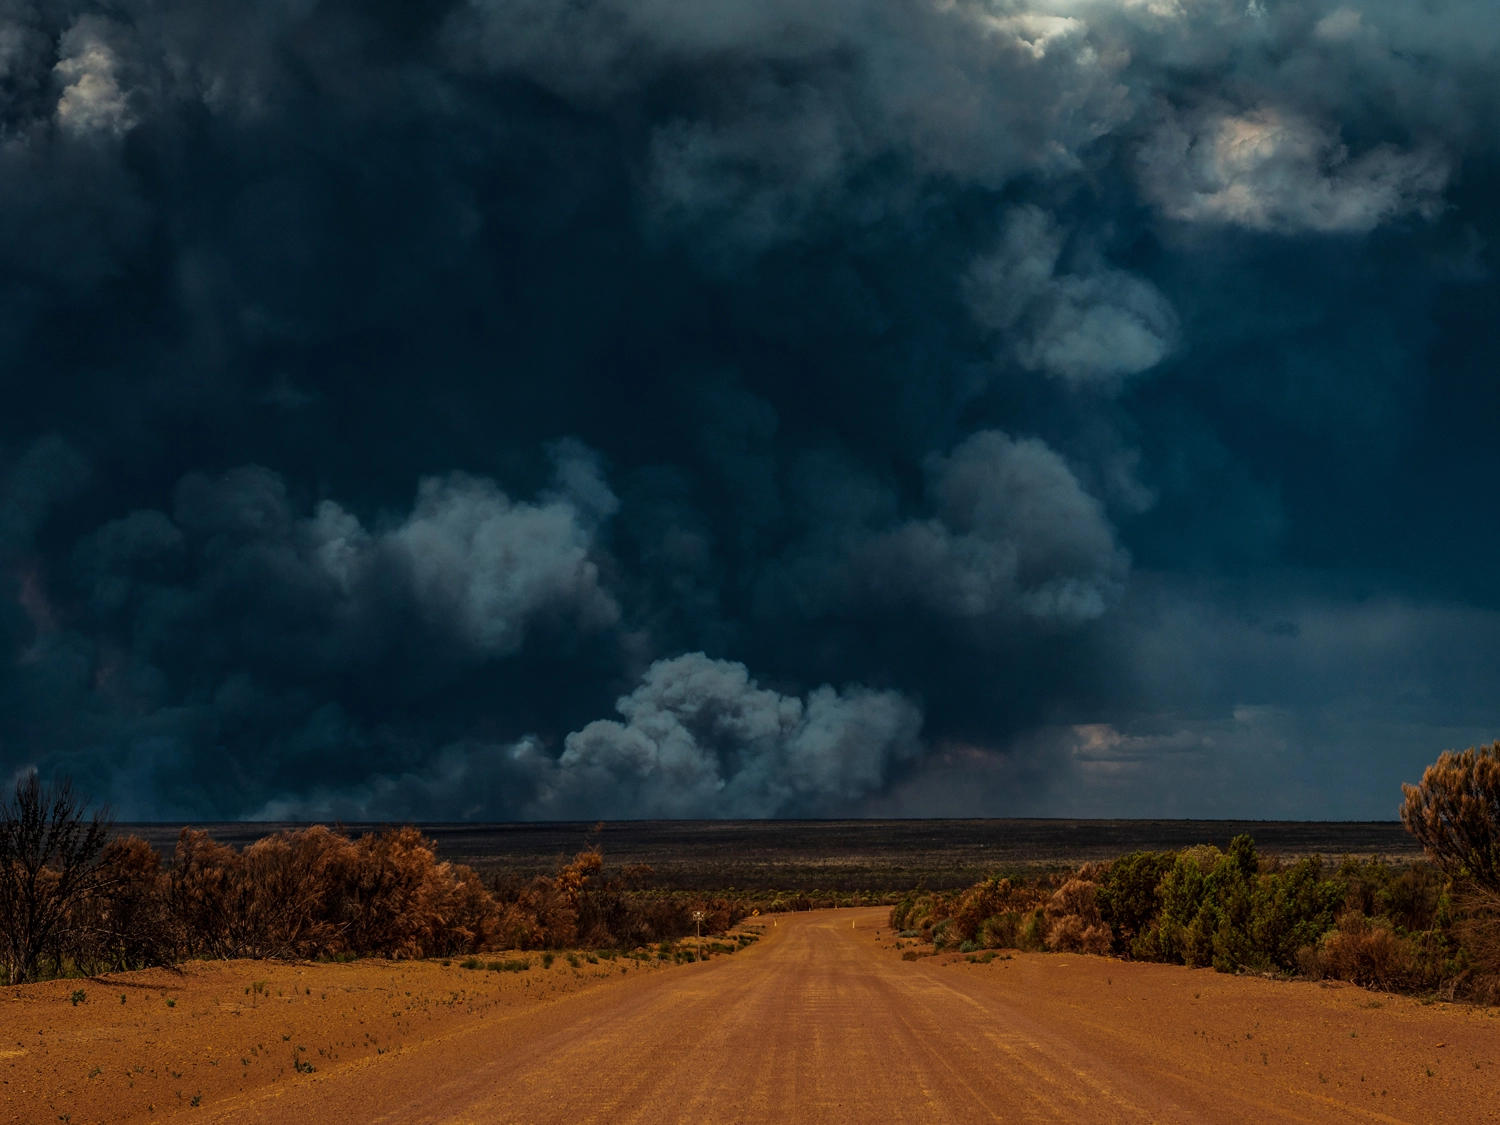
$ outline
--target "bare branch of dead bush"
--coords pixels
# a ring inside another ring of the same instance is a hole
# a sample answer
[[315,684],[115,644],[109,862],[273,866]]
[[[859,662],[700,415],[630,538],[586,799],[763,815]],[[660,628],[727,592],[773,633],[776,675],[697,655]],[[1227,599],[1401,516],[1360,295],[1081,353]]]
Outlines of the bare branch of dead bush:
[[51,786],[43,785],[34,772],[17,782],[12,798],[0,806],[0,965],[8,984],[31,979],[44,953],[58,943],[71,912],[90,895],[107,884],[111,873],[100,862],[108,838],[109,816],[105,808],[88,815],[67,778]]

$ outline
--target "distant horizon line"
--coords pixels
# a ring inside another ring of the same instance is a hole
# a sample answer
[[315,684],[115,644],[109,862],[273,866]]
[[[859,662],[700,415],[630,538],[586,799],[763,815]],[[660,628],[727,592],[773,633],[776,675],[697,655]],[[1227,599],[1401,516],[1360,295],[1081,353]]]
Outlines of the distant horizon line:
[[293,820],[205,819],[115,820],[114,825],[160,826],[201,824],[208,825],[380,825],[407,824],[446,827],[523,826],[532,828],[551,826],[567,827],[620,824],[736,824],[791,823],[809,824],[922,822],[945,823],[1040,822],[1075,823],[1193,823],[1216,824],[1345,824],[1401,825],[1400,819],[1327,819],[1228,817],[1109,817],[1010,816],[1006,817],[772,817],[750,818],[587,818],[575,820],[424,820],[417,818],[383,818],[361,819],[325,818]]

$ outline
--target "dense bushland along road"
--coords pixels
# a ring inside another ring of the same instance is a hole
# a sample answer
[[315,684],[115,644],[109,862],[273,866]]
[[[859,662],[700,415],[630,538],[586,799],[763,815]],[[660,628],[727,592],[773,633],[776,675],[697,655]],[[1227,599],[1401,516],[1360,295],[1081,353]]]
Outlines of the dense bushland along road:
[[0,1123],[204,1121],[288,1125],[463,1123],[470,1125],[673,1125],[992,1122],[1406,1122],[1465,1123],[1500,1120],[1500,1021],[1495,1010],[1393,997],[1345,985],[1279,981],[1073,955],[1019,954],[976,964],[954,954],[905,962],[880,908],[762,917],[763,938],[750,948],[697,965],[532,959],[526,972],[476,971],[454,962],[193,962],[181,968],[23,986],[0,993]]
[[1219,976],[1211,972],[1066,955],[1030,955],[977,965],[955,957],[902,961],[878,909],[779,917],[753,949],[704,964],[638,976],[526,1009],[495,1023],[342,1072],[333,1071],[200,1116],[235,1122],[407,1123],[705,1123],[942,1122],[1472,1122],[1500,1119],[1500,1024],[1491,1011],[1385,997],[1356,988]]

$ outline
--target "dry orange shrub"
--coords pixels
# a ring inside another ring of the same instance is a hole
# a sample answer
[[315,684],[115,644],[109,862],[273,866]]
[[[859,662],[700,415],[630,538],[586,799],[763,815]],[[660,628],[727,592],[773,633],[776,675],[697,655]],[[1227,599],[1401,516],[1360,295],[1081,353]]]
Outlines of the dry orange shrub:
[[1421,844],[1431,859],[1450,876],[1462,878],[1490,891],[1500,893],[1500,741],[1480,748],[1471,748],[1460,753],[1445,751],[1426,769],[1418,786],[1403,785],[1404,801],[1400,814],[1403,824]]
[[367,834],[357,840],[320,826],[266,836],[240,852],[212,840],[206,832],[184,829],[179,838],[174,865],[164,878],[168,910],[176,925],[180,954],[188,956],[231,957],[303,957],[368,954],[407,958],[476,951],[493,937],[495,906],[475,873],[469,868],[438,862],[432,845],[412,826]]
[[1050,924],[1047,933],[1047,947],[1055,951],[1088,953],[1101,955],[1110,952],[1113,944],[1113,934],[1109,925],[1102,919],[1096,899],[1097,884],[1090,879],[1074,878],[1069,880],[1053,894],[1046,907],[1046,916]]

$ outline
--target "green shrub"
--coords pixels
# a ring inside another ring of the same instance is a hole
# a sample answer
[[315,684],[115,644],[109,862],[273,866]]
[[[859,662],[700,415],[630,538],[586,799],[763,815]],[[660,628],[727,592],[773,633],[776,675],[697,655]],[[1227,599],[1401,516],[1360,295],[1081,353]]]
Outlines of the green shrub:
[[1102,919],[1109,924],[1115,936],[1116,950],[1128,951],[1137,937],[1149,929],[1161,909],[1158,889],[1167,873],[1176,864],[1177,856],[1170,852],[1136,851],[1113,861],[1099,879],[1096,900]]
[[1347,894],[1343,882],[1322,879],[1319,863],[1307,858],[1284,870],[1263,873],[1252,839],[1242,835],[1233,840],[1228,854],[1200,847],[1181,853],[1162,880],[1158,892],[1162,907],[1158,921],[1139,932],[1131,944],[1133,954],[1143,959],[1174,961],[1197,967],[1211,966],[1224,973],[1244,968],[1291,971],[1298,969],[1298,950],[1316,945],[1333,926],[1335,915]]
[[1037,952],[1046,950],[1046,941],[1047,925],[1044,911],[1039,908],[1025,915],[1016,937],[1016,947],[1024,951]]
[[979,944],[988,949],[1013,948],[1017,947],[1018,937],[1024,916],[1018,911],[1010,911],[989,918],[981,925],[979,935]]

